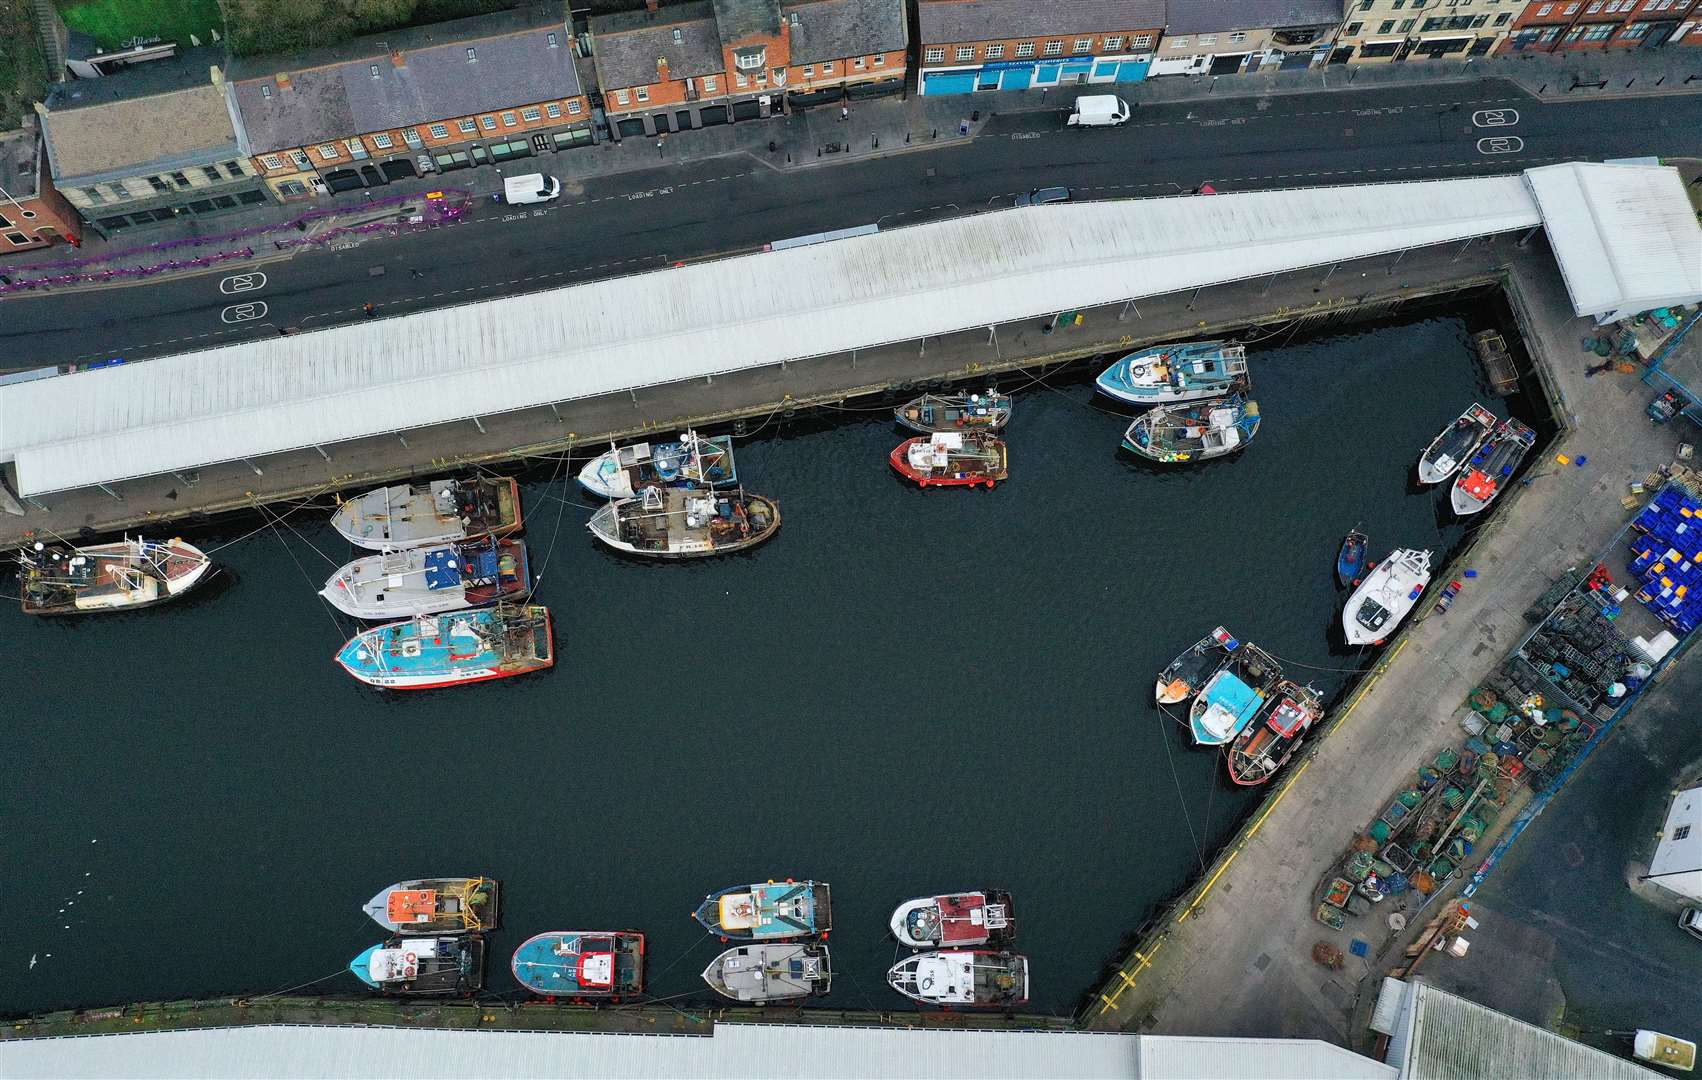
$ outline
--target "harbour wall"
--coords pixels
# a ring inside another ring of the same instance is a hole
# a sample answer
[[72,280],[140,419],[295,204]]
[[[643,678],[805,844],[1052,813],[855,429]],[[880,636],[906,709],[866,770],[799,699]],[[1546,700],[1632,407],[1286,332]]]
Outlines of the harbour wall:
[[685,428],[767,418],[872,395],[899,397],[927,386],[970,385],[1015,371],[1034,372],[1082,358],[1173,340],[1291,324],[1297,332],[1309,326],[1392,313],[1423,299],[1500,282],[1505,260],[1517,251],[1511,237],[1424,249],[1081,311],[902,344],[818,357],[761,369],[609,395],[240,462],[33,498],[22,515],[0,514],[0,544],[15,544],[34,534],[84,538],[125,529],[157,533],[175,523],[203,524],[214,515],[363,489],[415,476],[546,459],[580,448]]

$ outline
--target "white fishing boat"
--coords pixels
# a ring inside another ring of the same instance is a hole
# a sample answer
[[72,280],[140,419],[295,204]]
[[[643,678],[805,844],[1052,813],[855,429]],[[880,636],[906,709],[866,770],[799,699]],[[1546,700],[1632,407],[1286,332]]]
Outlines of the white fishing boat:
[[441,479],[424,484],[394,485],[374,490],[343,502],[331,519],[334,529],[351,543],[374,551],[449,543],[491,536],[506,536],[521,528],[519,483],[511,477],[480,477],[465,480]]
[[916,949],[947,947],[958,948],[1010,940],[1016,934],[1010,893],[994,890],[920,897],[905,902],[895,909],[889,924],[894,935],[901,943]]
[[740,945],[727,950],[715,958],[702,973],[704,980],[718,993],[733,1000],[758,1005],[828,994],[831,986],[831,960],[828,946],[818,943],[776,942]]
[[206,553],[181,539],[159,542],[128,538],[117,542],[86,546],[33,542],[17,552],[21,608],[27,614],[62,615],[133,610],[179,597],[208,578],[212,564]]
[[1347,643],[1351,645],[1380,644],[1390,635],[1417,603],[1431,576],[1431,551],[1415,549],[1396,549],[1367,573],[1360,584],[1349,597],[1342,614],[1342,625]]
[[655,443],[643,442],[610,449],[592,459],[579,472],[578,481],[591,494],[607,499],[632,498],[646,485],[719,487],[735,483],[737,478],[730,435],[704,439],[694,431],[687,430],[676,442]]
[[1475,401],[1460,417],[1436,436],[1419,458],[1417,469],[1419,483],[1427,485],[1437,483],[1454,474],[1496,426],[1496,417],[1485,407]]
[[340,611],[360,619],[394,619],[482,606],[521,596],[531,587],[525,542],[518,538],[497,539],[487,537],[483,541],[391,551],[358,558],[336,570],[319,594]]
[[615,550],[658,559],[680,559],[715,555],[748,549],[774,536],[781,522],[775,501],[746,493],[742,488],[725,491],[692,491],[687,489],[646,487],[638,497],[614,501],[596,510],[586,526],[597,538]]
[[945,950],[914,955],[895,964],[888,972],[888,984],[905,996],[922,1003],[951,1007],[1009,1008],[1022,1005],[1028,1000],[1029,978],[1027,957],[1009,952],[985,950]]

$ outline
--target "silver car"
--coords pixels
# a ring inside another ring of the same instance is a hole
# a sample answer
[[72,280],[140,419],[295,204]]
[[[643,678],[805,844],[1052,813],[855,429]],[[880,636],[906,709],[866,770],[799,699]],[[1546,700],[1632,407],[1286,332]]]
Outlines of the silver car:
[[1028,192],[1017,194],[1014,205],[1018,207],[1054,203],[1066,202],[1071,200],[1071,193],[1067,187],[1055,186],[1032,190]]

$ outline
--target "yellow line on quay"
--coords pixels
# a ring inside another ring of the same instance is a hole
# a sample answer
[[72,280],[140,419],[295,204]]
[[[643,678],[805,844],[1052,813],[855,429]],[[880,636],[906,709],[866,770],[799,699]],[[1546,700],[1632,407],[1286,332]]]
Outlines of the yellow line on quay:
[[[1308,756],[1296,770],[1292,772],[1276,793],[1269,799],[1243,837],[1225,856],[1217,868],[1206,881],[1194,899],[1177,917],[1178,925],[1190,918],[1205,900],[1220,878],[1259,831],[1270,814],[1292,789],[1313,761],[1313,756]],[[1393,650],[1372,671],[1347,707],[1336,716],[1327,733],[1332,733],[1342,724],[1380,679],[1407,644],[1409,638],[1403,637]]]

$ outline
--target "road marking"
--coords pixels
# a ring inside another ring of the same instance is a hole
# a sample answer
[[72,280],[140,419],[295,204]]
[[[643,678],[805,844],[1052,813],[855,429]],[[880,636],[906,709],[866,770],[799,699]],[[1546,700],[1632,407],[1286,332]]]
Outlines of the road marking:
[[257,290],[264,287],[267,282],[267,275],[263,272],[254,272],[227,276],[219,281],[219,288],[222,294],[231,295]]
[[226,323],[236,323],[256,320],[264,317],[269,309],[264,301],[256,301],[250,303],[228,306],[221,313],[221,320]]
[[1478,140],[1477,147],[1479,153],[1487,155],[1513,153],[1522,151],[1524,144],[1523,139],[1516,136],[1505,136],[1503,137],[1489,137]]
[[1476,126],[1482,128],[1510,126],[1518,123],[1519,117],[1517,110],[1509,109],[1476,110],[1472,115],[1472,123]]

